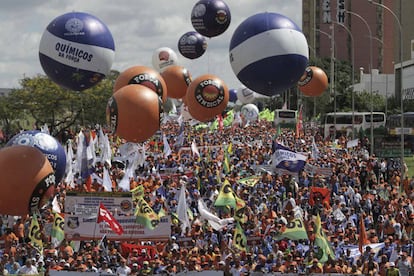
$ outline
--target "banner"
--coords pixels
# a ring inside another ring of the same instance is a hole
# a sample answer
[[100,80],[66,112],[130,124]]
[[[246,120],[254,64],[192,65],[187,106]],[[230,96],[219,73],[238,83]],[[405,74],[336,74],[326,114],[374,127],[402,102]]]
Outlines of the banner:
[[232,244],[233,246],[242,251],[246,251],[247,247],[247,239],[245,233],[244,235],[244,231],[240,225],[239,221],[238,223],[237,221],[234,235],[234,236]]
[[214,204],[214,206],[229,206],[235,208],[236,206],[236,199],[235,199],[233,190],[228,180],[226,179],[222,185],[216,200]]
[[29,230],[28,238],[30,239],[30,242],[34,248],[40,252],[44,251],[43,250],[43,242],[41,238],[41,231],[36,214],[33,214]]
[[123,235],[116,235],[107,224],[96,224],[96,217],[76,215],[66,215],[65,216],[65,238],[71,240],[82,240],[101,239],[106,234],[108,240],[117,240],[122,241],[141,240],[145,241],[154,240],[165,241],[169,239],[171,235],[171,221],[170,216],[162,217],[157,227],[153,230],[148,229],[143,225],[136,222],[136,218],[133,216],[114,216],[115,218],[120,224],[124,230]]
[[278,143],[275,144],[274,147],[275,150],[272,157],[272,164],[277,168],[285,169],[292,172],[298,172],[304,168],[307,158],[307,156],[297,153],[285,147]]
[[61,214],[57,213],[54,213],[54,219],[51,231],[51,242],[53,247],[56,248],[60,245],[64,238],[64,218]]
[[304,169],[305,172],[310,176],[320,175],[325,177],[329,177],[333,175],[333,173],[332,168],[324,168],[315,166],[308,163],[306,163]]

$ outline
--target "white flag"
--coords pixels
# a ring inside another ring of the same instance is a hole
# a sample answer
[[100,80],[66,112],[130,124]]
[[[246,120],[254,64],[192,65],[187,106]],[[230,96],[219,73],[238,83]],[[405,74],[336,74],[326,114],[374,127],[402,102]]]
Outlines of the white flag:
[[222,219],[210,212],[205,205],[202,199],[198,199],[198,208],[200,215],[200,217],[207,220],[214,230],[220,230],[224,227],[234,222],[234,218],[228,218]]
[[61,209],[57,198],[59,196],[55,195],[52,202],[52,211],[56,213],[61,213]]
[[357,147],[358,145],[359,139],[353,139],[355,140],[351,140],[347,142],[347,148]]
[[106,191],[111,192],[112,190],[112,181],[108,170],[107,170],[105,166],[103,169],[103,182],[102,184],[105,192]]
[[190,223],[187,211],[186,193],[186,189],[185,184],[182,184],[181,186],[179,198],[178,202],[177,211],[178,218],[181,223],[181,227],[182,233],[183,235],[185,233],[187,228],[191,228],[191,223]]
[[191,148],[193,155],[197,155],[197,157],[200,157],[200,154],[197,147],[195,140],[193,140],[191,146]]
[[40,131],[43,133],[50,134],[49,129],[47,123],[46,123],[41,127]]
[[73,158],[74,154],[72,146],[72,140],[69,140],[68,143],[66,150],[66,163],[65,174],[66,172],[65,180],[64,180],[71,188],[75,188],[74,181],[73,162]]
[[320,153],[314,138],[312,135],[312,150],[311,155],[312,153],[312,158],[315,160],[319,158],[319,153]]
[[171,155],[172,151],[168,142],[167,138],[164,133],[163,136],[163,144],[164,148],[163,153],[164,151],[164,157],[169,157],[167,156]]

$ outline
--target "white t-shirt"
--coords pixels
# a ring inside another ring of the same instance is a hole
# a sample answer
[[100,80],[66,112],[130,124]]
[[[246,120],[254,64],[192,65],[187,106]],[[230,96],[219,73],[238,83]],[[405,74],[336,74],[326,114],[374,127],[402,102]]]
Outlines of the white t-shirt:
[[121,266],[117,268],[116,273],[117,275],[121,276],[125,276],[130,274],[131,272],[131,268],[127,266]]
[[38,274],[38,271],[36,267],[32,265],[29,267],[26,265],[23,266],[19,269],[17,274],[21,274],[32,275]]

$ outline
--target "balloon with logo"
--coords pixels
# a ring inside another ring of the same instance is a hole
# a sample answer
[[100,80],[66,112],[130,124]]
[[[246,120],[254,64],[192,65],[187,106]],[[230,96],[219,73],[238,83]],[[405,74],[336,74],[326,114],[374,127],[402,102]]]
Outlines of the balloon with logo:
[[118,78],[115,81],[113,89],[113,93],[115,93],[121,88],[129,84],[138,84],[143,85],[149,88],[153,91],[165,102],[167,98],[167,88],[166,84],[164,80],[158,72],[153,69],[149,67],[143,66],[132,66],[119,74]]
[[168,67],[172,65],[177,65],[178,63],[178,57],[176,53],[171,48],[167,47],[160,47],[153,52],[152,61],[153,68],[159,72],[163,71]]
[[211,38],[219,35],[225,32],[228,28],[230,24],[231,20],[231,15],[230,10],[228,6],[224,1],[220,0],[199,0],[193,7],[191,14],[191,21],[192,25],[197,32],[204,36]]
[[308,46],[306,38],[298,26],[292,20],[285,16],[277,13],[265,12],[253,15],[246,19],[237,27],[232,36],[229,49],[230,55],[230,63],[233,71],[239,80],[247,87],[257,93],[268,96],[279,94],[296,85],[308,65]]
[[305,72],[301,78],[298,83],[299,89],[304,95],[313,97],[317,97],[323,94],[323,93],[328,87],[328,78],[325,72],[321,68],[314,66],[310,66],[306,68]]
[[237,99],[238,99],[237,94],[238,90],[237,92],[237,89],[229,89],[229,101],[233,103],[236,103]]
[[58,140],[49,134],[42,132],[38,130],[30,130],[28,131],[24,131],[12,137],[8,142],[6,146],[22,145],[35,147],[43,153],[50,163],[54,171],[55,181],[57,184],[61,181],[65,173],[66,167],[66,155],[65,150]]
[[250,122],[257,121],[257,120],[259,116],[259,110],[257,106],[253,104],[249,103],[250,104],[243,105],[241,109],[241,113],[244,118],[248,121]]
[[107,120],[113,134],[115,134],[123,138],[129,142],[138,143],[143,142],[155,134],[160,127],[161,117],[163,113],[163,104],[161,98],[149,88],[143,85],[137,84],[129,84],[122,87],[108,100],[108,102],[106,110]]
[[186,102],[189,112],[193,118],[202,122],[206,122],[212,119],[217,115],[222,113],[225,109],[229,100],[229,95],[227,86],[221,79],[214,75],[206,74],[198,77],[191,82],[186,94]]
[[173,65],[166,68],[162,73],[161,71],[161,76],[164,80],[167,88],[168,93],[168,97],[178,99],[185,97],[188,87],[192,80],[191,74],[185,67],[177,65]]
[[0,150],[0,166],[1,170],[0,185],[1,189],[0,198],[0,213],[4,215],[23,216],[30,214],[37,213],[48,205],[54,194],[55,182],[54,172],[52,167],[45,155],[36,147],[20,145],[5,147]]
[[48,77],[57,84],[68,89],[76,91],[81,91],[92,87],[99,82],[109,74],[114,60],[115,52],[115,44],[111,33],[107,26],[99,19],[91,14],[80,12],[71,12],[59,16],[49,23],[40,40],[39,53],[40,64]]
[[187,32],[181,36],[178,42],[178,48],[180,53],[185,57],[191,59],[195,59],[201,57],[205,52],[207,48],[207,41],[206,37],[203,36],[197,32],[193,31],[188,31],[190,32]]
[[237,91],[237,99],[243,104],[247,104],[252,103],[255,99],[256,97],[255,92],[248,88],[244,86],[241,86]]

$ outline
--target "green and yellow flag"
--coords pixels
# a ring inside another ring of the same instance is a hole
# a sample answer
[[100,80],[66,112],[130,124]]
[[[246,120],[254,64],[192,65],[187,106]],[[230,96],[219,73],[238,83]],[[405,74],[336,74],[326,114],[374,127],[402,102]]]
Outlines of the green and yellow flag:
[[303,222],[301,218],[295,218],[294,220],[288,223],[284,231],[277,236],[276,239],[279,240],[286,238],[290,239],[291,240],[307,240],[308,236]]
[[239,222],[237,222],[232,243],[232,245],[241,251],[247,251],[247,238]]
[[229,111],[226,114],[225,118],[223,120],[223,125],[224,127],[228,127],[231,126],[234,120],[234,111],[233,109]]
[[261,178],[260,176],[252,175],[253,176],[246,177],[238,180],[237,182],[240,184],[247,185],[245,186],[253,187],[258,183]]
[[239,197],[235,194],[234,195],[234,196],[236,200],[236,204],[234,218],[237,221],[241,223],[246,223],[248,219],[245,213],[246,208],[246,204],[244,200]]
[[144,185],[140,185],[131,190],[132,195],[132,199],[135,204],[138,200],[140,198],[144,197],[145,191],[144,187],[142,186]]
[[154,211],[151,207],[146,201],[143,197],[137,198],[137,202],[134,214],[136,218],[136,222],[143,225],[147,228],[152,230],[156,228],[158,225],[160,221],[158,214],[154,212]]
[[30,241],[32,246],[37,250],[42,253],[43,251],[43,242],[41,237],[42,235],[41,231],[36,214],[33,214],[31,222],[29,229],[29,232],[28,237]]
[[222,185],[219,192],[217,199],[215,201],[214,206],[229,206],[235,208],[236,206],[236,199],[235,199],[233,190],[228,180],[226,179]]
[[60,245],[64,238],[64,218],[61,214],[57,213],[54,213],[54,219],[51,232],[51,242],[54,248],[56,248]]
[[314,243],[318,248],[318,252],[316,253],[316,257],[318,258],[321,263],[325,263],[328,259],[329,256],[331,259],[335,259],[335,255],[333,250],[328,240],[327,239],[322,227],[321,223],[321,219],[318,213],[315,220],[315,227],[316,225],[315,234],[315,239]]

